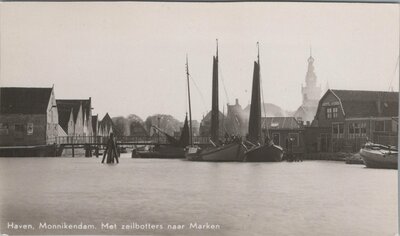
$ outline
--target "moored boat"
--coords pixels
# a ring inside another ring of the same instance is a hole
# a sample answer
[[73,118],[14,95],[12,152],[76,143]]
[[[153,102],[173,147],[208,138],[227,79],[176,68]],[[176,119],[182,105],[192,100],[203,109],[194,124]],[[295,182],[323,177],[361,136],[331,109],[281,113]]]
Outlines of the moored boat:
[[252,94],[250,110],[249,127],[248,139],[246,143],[251,147],[246,151],[245,156],[245,161],[250,162],[275,162],[282,161],[283,149],[279,146],[275,145],[272,141],[268,142],[264,139],[268,139],[266,138],[263,139],[261,125],[261,82],[260,71],[259,48],[258,51],[258,59],[254,63],[253,81],[252,88]]
[[185,158],[185,153],[184,149],[180,147],[166,146],[157,146],[153,149],[155,150],[147,151],[137,151],[135,156],[132,157],[141,158],[151,158],[168,159],[181,158]]
[[371,144],[367,144],[360,150],[360,154],[367,168],[372,168],[396,169],[398,168],[398,150],[387,146],[373,144],[369,143]]
[[162,145],[158,144],[152,149],[148,151],[136,151],[132,153],[132,158],[155,158],[168,159],[181,158],[185,158],[185,148],[189,141],[189,134],[188,119],[186,114],[186,116],[180,139],[178,140],[164,132],[158,128],[154,127],[158,132],[163,133],[166,137],[170,144],[168,145]]
[[256,146],[246,152],[246,154],[245,161],[250,162],[277,162],[282,161],[283,153],[283,149],[279,146],[272,144],[269,145],[265,144],[266,145],[262,145]]
[[241,142],[235,142],[227,144],[221,146],[208,148],[202,150],[198,149],[187,152],[186,156],[187,160],[195,161],[199,161],[222,162],[240,162],[244,160],[245,149]]
[[[213,147],[202,149],[193,146],[193,144],[191,141],[191,146],[188,147],[185,154],[187,160],[194,161],[228,162],[243,161],[244,157],[245,148],[240,138],[233,140],[229,143],[223,144],[219,141],[219,118],[218,85],[218,40],[216,54],[213,58],[212,90],[212,99],[211,122],[211,137],[210,141],[213,145]],[[190,95],[189,76],[188,63],[186,63],[187,74],[189,102],[189,110],[191,110],[190,105]]]

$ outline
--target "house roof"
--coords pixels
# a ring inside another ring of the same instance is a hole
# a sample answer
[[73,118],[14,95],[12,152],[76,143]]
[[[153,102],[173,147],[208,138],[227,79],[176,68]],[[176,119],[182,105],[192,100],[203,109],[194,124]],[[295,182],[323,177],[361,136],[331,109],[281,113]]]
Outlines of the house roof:
[[327,90],[334,94],[339,100],[344,111],[344,113],[347,118],[354,117],[383,117],[398,116],[398,106],[399,92],[370,91],[350,90]]
[[53,88],[33,88],[11,87],[4,87],[0,89],[0,113],[3,114],[46,114],[50,98]]
[[263,129],[265,127],[269,129],[296,129],[301,128],[295,117],[263,117],[261,121]]
[[[61,115],[62,116],[64,117],[61,117],[62,120],[66,119],[68,123],[71,110],[72,108],[74,122],[76,122],[76,121],[81,103],[82,105],[82,109],[84,113],[86,118],[89,117],[91,106],[91,100],[90,98],[85,100],[69,99],[58,99],[56,100],[58,109],[59,111],[59,120]],[[67,114],[67,118],[65,117]]]
[[58,116],[59,125],[61,126],[66,133],[68,133],[68,124],[71,112],[71,109],[67,107],[62,104],[62,105],[57,102]]

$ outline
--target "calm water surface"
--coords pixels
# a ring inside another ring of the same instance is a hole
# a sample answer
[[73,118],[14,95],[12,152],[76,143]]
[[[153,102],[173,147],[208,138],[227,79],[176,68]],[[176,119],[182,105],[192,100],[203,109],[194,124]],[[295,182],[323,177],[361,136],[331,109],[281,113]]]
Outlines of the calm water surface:
[[[299,163],[210,163],[190,162],[181,160],[133,159],[126,157],[121,159],[118,165],[100,164],[101,159],[91,158],[0,158],[0,233],[15,234],[106,234],[145,235],[338,235],[391,235],[397,234],[397,170],[368,169],[361,165],[346,165],[341,162],[317,161],[307,161]],[[39,229],[39,222],[50,224],[91,224],[95,226],[95,230]],[[121,229],[120,226],[133,223],[143,224],[163,225],[163,230],[149,230]],[[190,223],[219,225],[220,229],[189,229]],[[17,224],[30,224],[35,228],[30,230],[14,230],[7,227],[10,222]],[[101,229],[102,223],[117,224],[117,229]],[[167,224],[184,225],[182,230],[167,229]]]

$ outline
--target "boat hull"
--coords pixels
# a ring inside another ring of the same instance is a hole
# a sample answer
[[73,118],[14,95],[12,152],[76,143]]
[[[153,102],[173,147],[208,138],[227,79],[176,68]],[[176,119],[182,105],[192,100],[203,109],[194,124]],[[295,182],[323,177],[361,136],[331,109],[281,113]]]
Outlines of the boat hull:
[[187,153],[186,155],[186,159],[192,161],[198,161],[221,162],[240,162],[244,160],[244,148],[241,143],[233,143],[222,146],[210,148],[202,150],[196,153]]
[[185,158],[185,153],[183,148],[167,147],[159,150],[153,151],[142,151],[136,152],[136,155],[132,155],[132,158],[149,158],[168,159],[174,159]]
[[276,145],[261,145],[249,150],[245,153],[245,161],[250,162],[278,162],[282,161],[283,153],[283,149],[280,147]]
[[1,147],[0,150],[0,157],[53,157],[60,156],[60,148],[62,152],[61,148],[54,145],[42,145],[38,146],[25,146],[5,147]]
[[374,150],[362,148],[360,151],[360,155],[361,155],[365,165],[369,168],[376,168],[393,169],[397,169],[398,167],[398,153],[396,152],[391,152],[387,150]]

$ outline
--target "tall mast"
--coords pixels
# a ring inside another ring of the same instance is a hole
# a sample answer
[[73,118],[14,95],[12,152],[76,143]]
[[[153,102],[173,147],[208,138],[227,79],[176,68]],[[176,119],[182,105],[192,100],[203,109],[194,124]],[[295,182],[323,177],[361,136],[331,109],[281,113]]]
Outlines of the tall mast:
[[189,70],[188,65],[188,57],[186,54],[186,72],[187,78],[188,94],[189,112],[189,143],[191,147],[193,145],[192,128],[192,122],[191,107],[190,90]]
[[216,50],[216,56],[213,57],[213,66],[212,87],[212,102],[211,121],[211,140],[215,142],[218,141],[219,131],[219,110],[218,89],[218,38],[216,41],[217,45]]

